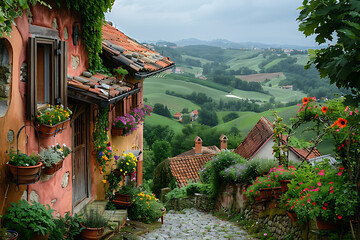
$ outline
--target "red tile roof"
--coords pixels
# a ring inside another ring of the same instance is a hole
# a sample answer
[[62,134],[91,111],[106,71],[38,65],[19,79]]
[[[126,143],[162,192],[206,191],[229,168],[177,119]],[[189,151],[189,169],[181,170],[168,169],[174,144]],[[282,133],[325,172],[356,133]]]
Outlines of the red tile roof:
[[103,35],[103,40],[102,44],[103,48],[103,52],[111,61],[119,64],[124,65],[123,67],[136,72],[139,74],[144,73],[148,73],[162,71],[174,66],[174,62],[154,51],[149,49],[136,41],[137,40],[132,39],[114,27],[108,24],[104,24],[102,29]]
[[265,117],[261,117],[261,118],[254,127],[249,133],[242,143],[236,148],[234,152],[240,155],[244,158],[249,159],[270,139],[273,135],[273,126]]
[[196,115],[198,115],[198,110],[195,110],[191,112],[194,113]]
[[175,118],[180,118],[182,115],[182,113],[176,112],[174,115]]
[[[272,140],[273,134],[273,124],[268,121],[265,117],[261,117],[261,118],[251,131],[249,133],[242,143],[236,148],[234,152],[238,154],[247,159],[252,158],[268,141]],[[300,158],[304,160],[306,157],[306,160],[321,156],[320,152],[316,149],[315,147],[309,155],[310,150],[306,149],[300,149],[290,146],[289,149]],[[283,142],[286,143],[286,136],[283,136]]]
[[170,169],[172,174],[175,178],[179,186],[180,187],[185,186],[187,185],[187,181],[199,182],[200,180],[199,173],[197,172],[203,168],[206,163],[206,162],[210,161],[215,154],[204,154],[202,155],[198,155],[183,157],[179,157],[169,158],[170,162]]

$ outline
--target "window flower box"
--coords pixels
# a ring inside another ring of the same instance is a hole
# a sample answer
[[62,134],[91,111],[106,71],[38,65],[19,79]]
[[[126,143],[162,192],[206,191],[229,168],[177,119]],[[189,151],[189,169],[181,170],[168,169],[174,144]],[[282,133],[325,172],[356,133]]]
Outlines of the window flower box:
[[124,133],[124,128],[114,127],[112,127],[111,131],[111,135],[114,136],[122,136]]
[[42,150],[39,155],[40,155],[40,160],[45,166],[43,173],[47,175],[53,175],[54,173],[62,168],[64,159],[71,153],[71,149],[64,144],[61,146],[58,144]]
[[58,105],[54,106],[50,106],[47,108],[43,110],[38,110],[37,117],[35,121],[35,126],[37,130],[40,137],[47,138],[52,137],[57,134],[62,132],[63,130],[69,126],[70,122],[70,116],[72,113],[69,108],[63,109],[65,108],[61,105]]

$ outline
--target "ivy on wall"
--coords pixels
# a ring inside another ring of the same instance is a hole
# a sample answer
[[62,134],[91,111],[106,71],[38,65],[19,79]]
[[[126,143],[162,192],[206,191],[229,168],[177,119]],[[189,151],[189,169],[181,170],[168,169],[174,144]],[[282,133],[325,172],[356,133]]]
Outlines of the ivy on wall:
[[112,150],[110,142],[108,142],[107,128],[108,124],[108,119],[109,109],[107,108],[100,108],[96,119],[93,133],[94,153],[95,151],[96,161],[97,161],[99,165],[99,169],[101,174],[105,172],[106,172],[106,164],[112,157]]
[[81,38],[83,42],[86,46],[87,51],[89,60],[89,70],[93,72],[102,69],[102,62],[99,55],[102,51],[102,27],[104,23],[105,19],[104,12],[110,11],[115,0],[56,0],[58,5],[64,2],[69,9],[73,9],[77,11],[80,15],[82,20],[81,27],[82,25],[82,34]]
[[[104,12],[110,11],[115,0],[54,0],[59,7],[65,4],[67,8],[75,10],[79,13],[81,18],[82,34],[81,38],[83,43],[86,45],[89,61],[89,70],[93,72],[102,69],[102,62],[99,55],[102,51],[102,27],[105,20]],[[20,17],[25,9],[29,8],[29,6],[39,4],[37,3],[51,7],[42,0],[2,0],[0,3],[0,38],[4,34],[9,34],[12,30],[11,24],[13,23],[15,18]]]
[[44,1],[40,0],[28,0],[30,1],[24,0],[3,0],[1,1],[0,2],[0,37],[2,37],[5,35],[9,35],[12,31],[12,22],[13,24],[15,18],[22,16],[23,10],[24,10],[28,9],[30,5],[35,5],[38,3],[49,7]]

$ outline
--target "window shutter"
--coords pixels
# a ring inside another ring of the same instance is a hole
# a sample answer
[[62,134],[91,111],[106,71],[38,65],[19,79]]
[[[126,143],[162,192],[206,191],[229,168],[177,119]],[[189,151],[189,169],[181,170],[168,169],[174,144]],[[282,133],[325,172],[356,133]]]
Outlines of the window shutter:
[[28,79],[27,86],[26,107],[26,116],[28,120],[32,120],[36,117],[37,111],[37,91],[36,86],[37,70],[36,61],[37,57],[36,42],[35,38],[30,37],[28,43]]
[[60,56],[60,79],[60,96],[62,100],[62,104],[66,107],[67,107],[67,42],[63,41],[61,41],[60,44],[61,55]]

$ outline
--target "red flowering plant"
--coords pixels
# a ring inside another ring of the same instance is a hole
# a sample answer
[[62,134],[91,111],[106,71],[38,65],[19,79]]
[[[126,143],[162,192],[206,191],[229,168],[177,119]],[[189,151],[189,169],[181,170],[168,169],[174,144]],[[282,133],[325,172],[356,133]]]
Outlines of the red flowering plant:
[[282,165],[277,166],[279,167],[275,167],[269,170],[269,178],[274,181],[286,180],[290,180],[294,178],[295,178],[295,174],[296,168],[293,166],[286,167]]
[[267,176],[259,177],[258,177],[253,181],[252,185],[250,185],[247,189],[245,194],[249,199],[251,202],[254,201],[254,200],[256,196],[260,196],[260,189],[267,188],[280,187],[280,183],[277,181],[272,180],[270,177],[270,175]]
[[289,190],[283,195],[281,202],[282,206],[289,211],[295,212],[299,221],[305,221],[313,219],[320,219],[323,221],[337,221],[351,218],[355,213],[358,207],[359,201],[358,193],[354,185],[348,182],[347,174],[344,172],[345,168],[341,166],[332,166],[326,161],[313,166],[309,164],[305,163],[295,172],[295,177],[288,186]]

